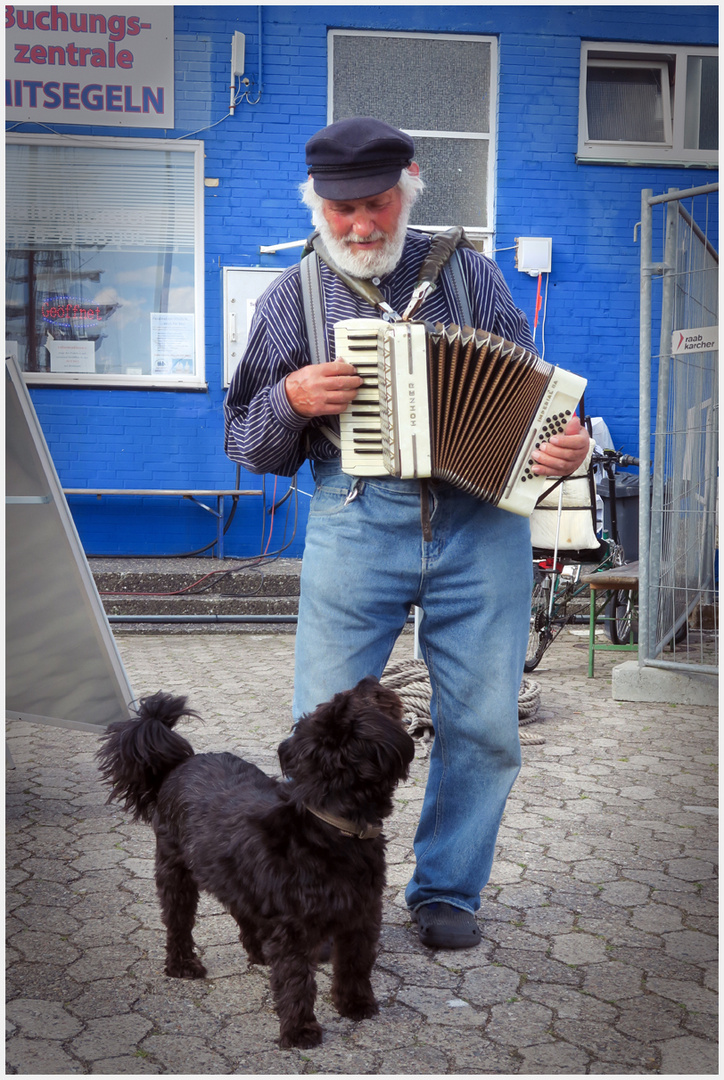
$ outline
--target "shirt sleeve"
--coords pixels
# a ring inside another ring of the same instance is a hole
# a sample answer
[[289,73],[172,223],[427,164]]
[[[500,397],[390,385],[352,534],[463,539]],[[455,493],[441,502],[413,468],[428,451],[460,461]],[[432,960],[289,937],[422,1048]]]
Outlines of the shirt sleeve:
[[292,476],[306,457],[303,434],[309,420],[294,413],[287,399],[284,384],[287,375],[310,362],[303,324],[298,272],[289,271],[272,284],[257,303],[246,349],[233,375],[224,404],[225,438],[224,447],[227,455],[252,473],[270,472],[279,475]]

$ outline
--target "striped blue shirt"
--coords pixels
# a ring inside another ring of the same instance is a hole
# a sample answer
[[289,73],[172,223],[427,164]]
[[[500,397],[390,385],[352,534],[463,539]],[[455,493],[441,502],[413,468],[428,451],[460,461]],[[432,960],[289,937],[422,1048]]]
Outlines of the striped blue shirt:
[[[307,456],[319,460],[331,460],[340,453],[318,429],[320,424],[331,422],[329,417],[310,420],[295,413],[287,400],[283,381],[289,373],[311,362],[303,311],[299,265],[290,267],[269,286],[257,303],[246,349],[232,378],[224,406],[225,426],[225,452],[250,472],[293,476]],[[494,262],[474,250],[459,248],[459,253],[476,328],[487,330],[535,352],[526,316],[515,306],[502,274]],[[381,280],[378,288],[393,309],[401,313],[406,308],[432,238],[409,229],[402,256],[395,269]],[[335,360],[333,324],[343,319],[380,317],[380,313],[350,289],[320,260],[329,356]],[[431,323],[460,324],[464,321],[448,274],[441,274],[436,291],[429,295],[414,317]]]

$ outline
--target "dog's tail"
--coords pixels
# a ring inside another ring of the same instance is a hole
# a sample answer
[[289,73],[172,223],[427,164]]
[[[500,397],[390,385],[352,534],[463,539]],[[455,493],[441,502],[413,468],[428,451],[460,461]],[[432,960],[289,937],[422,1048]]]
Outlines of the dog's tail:
[[101,738],[103,744],[96,755],[103,779],[112,785],[108,801],[120,801],[126,810],[132,811],[135,820],[150,821],[162,782],[173,769],[194,754],[192,747],[184,738],[171,729],[183,715],[197,717],[198,714],[186,708],[187,698],[159,692],[141,700],[136,712],[137,718],[111,724]]

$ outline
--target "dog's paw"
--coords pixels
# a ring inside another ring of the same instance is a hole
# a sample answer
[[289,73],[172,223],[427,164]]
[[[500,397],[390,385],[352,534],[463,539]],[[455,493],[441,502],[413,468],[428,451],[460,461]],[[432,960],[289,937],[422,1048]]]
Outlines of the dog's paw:
[[379,1013],[379,1007],[375,998],[366,998],[342,999],[335,1001],[338,1012],[342,1015],[355,1021],[359,1021],[373,1017]]
[[322,1028],[316,1021],[312,1021],[296,1029],[282,1031],[280,1040],[282,1049],[288,1049],[296,1047],[304,1049],[309,1049],[318,1046],[322,1043]]
[[204,978],[207,974],[207,970],[198,958],[194,957],[171,960],[166,961],[165,972],[168,976],[175,978],[190,979],[199,979]]

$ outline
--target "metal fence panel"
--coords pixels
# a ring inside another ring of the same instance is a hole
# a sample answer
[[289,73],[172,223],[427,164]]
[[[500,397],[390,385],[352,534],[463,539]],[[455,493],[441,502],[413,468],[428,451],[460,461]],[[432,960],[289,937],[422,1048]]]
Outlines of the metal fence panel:
[[[718,672],[717,577],[718,386],[718,255],[714,242],[718,204],[717,184],[654,196],[650,190],[642,193],[641,305],[640,516],[639,664],[713,673]],[[662,261],[653,261],[655,212],[665,214],[661,224]],[[659,353],[651,348],[658,322]]]

